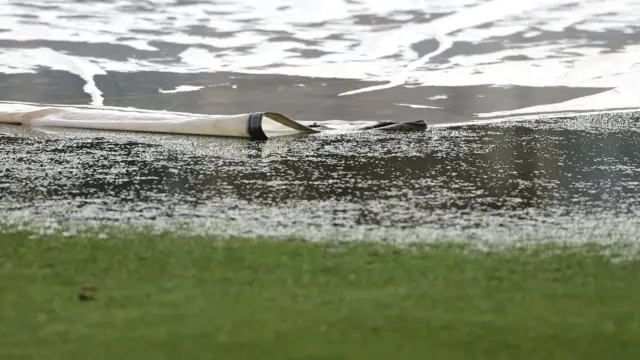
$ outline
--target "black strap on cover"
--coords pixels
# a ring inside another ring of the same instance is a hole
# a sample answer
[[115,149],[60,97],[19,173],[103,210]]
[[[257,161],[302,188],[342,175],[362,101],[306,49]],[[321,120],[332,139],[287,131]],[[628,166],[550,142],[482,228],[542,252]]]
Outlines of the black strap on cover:
[[267,137],[262,128],[262,121],[264,113],[262,112],[255,113],[251,113],[248,118],[247,125],[247,132],[252,140],[267,140]]

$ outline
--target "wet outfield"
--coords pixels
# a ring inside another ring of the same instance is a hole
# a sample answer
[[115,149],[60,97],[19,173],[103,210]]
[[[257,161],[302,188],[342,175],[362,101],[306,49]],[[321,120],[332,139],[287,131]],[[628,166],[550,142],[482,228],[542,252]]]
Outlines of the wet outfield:
[[85,223],[152,224],[160,228],[172,228],[177,223],[189,224],[190,232],[255,236],[270,235],[325,239],[333,237],[428,241],[445,238],[456,240],[474,239],[498,242],[533,241],[601,242],[636,241],[640,225],[640,115],[631,113],[441,128],[413,134],[325,134],[257,141],[216,138],[51,129],[30,129],[7,125],[0,128],[1,155],[0,208],[5,222],[31,221],[33,227],[61,220]]
[[[0,126],[0,224],[28,222],[33,227],[49,227],[59,222],[85,224],[146,224],[173,229],[185,222],[192,232],[224,235],[291,236],[318,239],[464,240],[471,239],[507,243],[519,241],[637,241],[640,223],[640,113],[630,110],[639,108],[640,43],[638,2],[619,0],[581,2],[541,0],[518,4],[504,0],[439,2],[418,0],[384,1],[283,1],[158,1],[141,3],[123,0],[112,2],[0,2],[0,101],[103,105],[224,115],[272,110],[302,121],[412,120],[425,119],[431,127],[423,134],[323,134],[258,142],[234,139]],[[477,120],[504,119],[521,114],[538,114],[527,120],[480,124]],[[555,112],[573,112],[565,117],[549,117]],[[577,115],[584,111],[596,111],[598,115]]]

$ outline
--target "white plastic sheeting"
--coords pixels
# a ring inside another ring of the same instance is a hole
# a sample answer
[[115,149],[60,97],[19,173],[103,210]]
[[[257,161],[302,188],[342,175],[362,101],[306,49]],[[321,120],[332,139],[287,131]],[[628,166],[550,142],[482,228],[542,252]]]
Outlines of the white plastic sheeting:
[[22,103],[6,103],[0,102],[0,123],[5,123],[28,126],[77,128],[119,131],[151,132],[260,139],[278,136],[319,132],[281,114],[272,112],[262,112],[228,115],[212,115],[107,107],[43,105]]

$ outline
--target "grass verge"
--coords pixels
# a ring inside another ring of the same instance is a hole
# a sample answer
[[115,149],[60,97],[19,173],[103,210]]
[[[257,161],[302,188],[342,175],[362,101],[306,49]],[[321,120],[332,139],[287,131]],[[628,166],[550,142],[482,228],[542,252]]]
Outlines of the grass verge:
[[134,232],[112,237],[51,235],[32,238],[27,231],[0,235],[0,359],[226,359],[564,359],[640,359],[640,261],[611,262],[598,247],[563,248],[549,245],[527,250],[519,249],[482,253],[454,245],[418,245],[404,248],[372,243],[308,243],[300,241],[224,241],[210,238]]

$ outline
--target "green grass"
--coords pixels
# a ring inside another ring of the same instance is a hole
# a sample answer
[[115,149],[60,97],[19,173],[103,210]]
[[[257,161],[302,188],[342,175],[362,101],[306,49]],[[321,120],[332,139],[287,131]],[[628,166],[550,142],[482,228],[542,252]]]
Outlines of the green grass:
[[[27,232],[0,235],[0,359],[112,359],[254,359],[517,359],[640,359],[640,261],[611,262],[596,246],[567,249],[547,245],[534,251],[517,250],[483,253],[452,245],[418,246],[401,249],[393,246],[368,243],[334,243],[316,244],[297,241],[224,241],[203,237],[187,237],[169,234],[156,236],[135,232],[106,239],[95,236],[47,236],[32,239]],[[94,301],[79,301],[80,292],[95,296]],[[84,284],[95,286],[98,290],[81,290]]]

